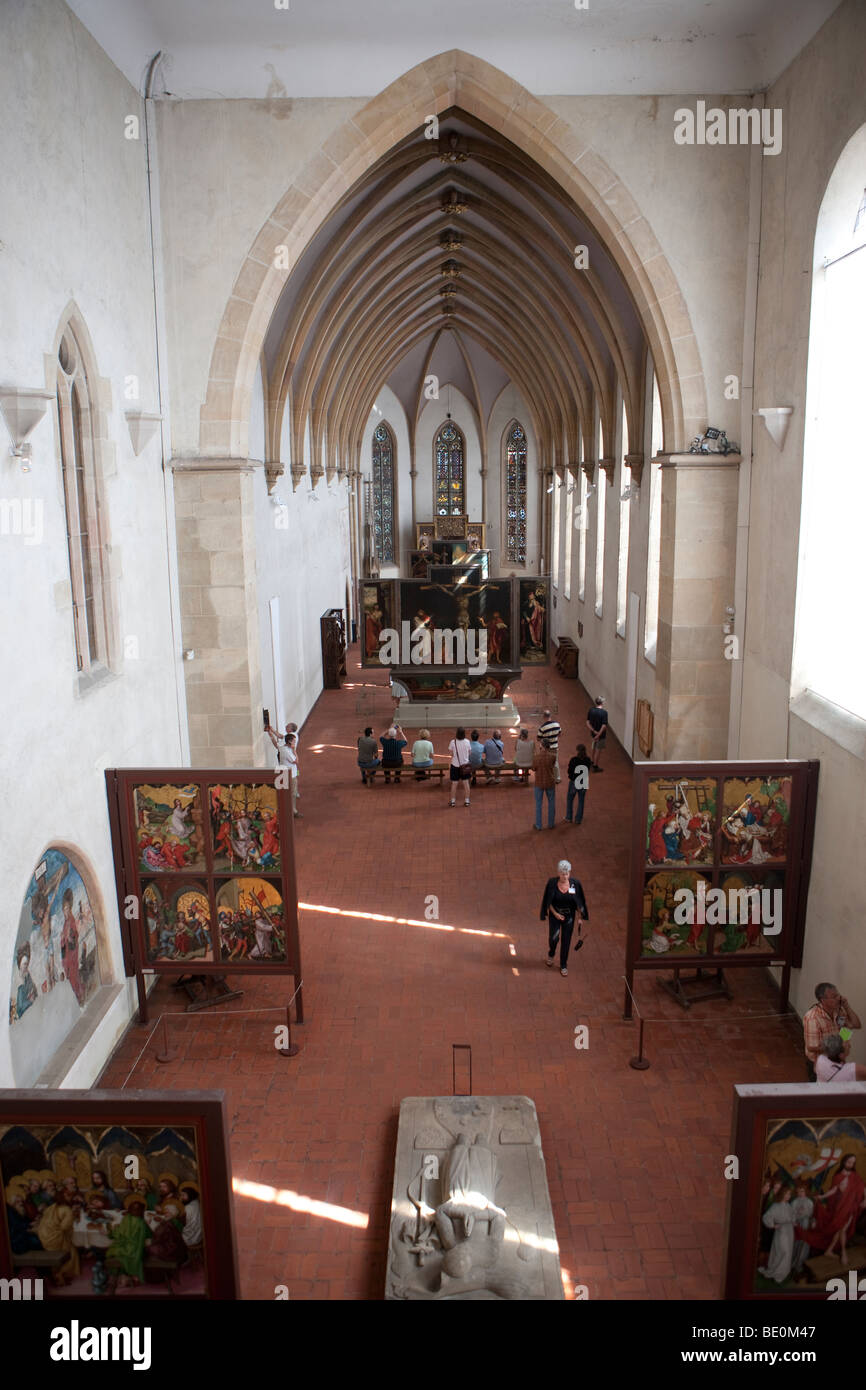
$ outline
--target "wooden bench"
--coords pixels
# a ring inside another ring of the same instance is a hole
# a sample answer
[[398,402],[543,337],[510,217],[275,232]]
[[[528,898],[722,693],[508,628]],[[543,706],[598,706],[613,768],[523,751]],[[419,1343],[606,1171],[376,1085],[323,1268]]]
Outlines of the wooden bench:
[[13,1254],[12,1261],[14,1267],[19,1268],[32,1267],[38,1269],[46,1268],[51,1269],[59,1268],[69,1260],[69,1252],[48,1250],[34,1250],[19,1254]]
[[407,781],[423,781],[438,778],[440,782],[446,777],[446,769],[436,767],[418,770],[419,775],[416,776],[416,769],[409,763],[405,763],[399,768],[384,769],[381,767],[363,770],[368,782],[372,783],[377,775],[381,774],[384,782],[384,774],[386,771],[395,783],[405,777]]

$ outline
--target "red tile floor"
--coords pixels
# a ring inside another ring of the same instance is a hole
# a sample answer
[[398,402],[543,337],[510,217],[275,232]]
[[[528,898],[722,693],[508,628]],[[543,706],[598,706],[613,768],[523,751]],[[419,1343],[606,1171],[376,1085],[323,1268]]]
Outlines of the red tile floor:
[[[471,1043],[474,1093],[526,1094],[537,1106],[566,1292],[583,1283],[592,1299],[700,1299],[720,1296],[732,1084],[802,1080],[798,1026],[776,1017],[776,994],[760,969],[729,972],[736,998],[703,1003],[685,1014],[646,973],[636,983],[636,998],[646,1019],[647,1072],[628,1067],[637,1049],[637,1026],[621,1019],[632,772],[620,745],[609,738],[604,774],[591,778],[583,824],[535,832],[532,790],[510,785],[476,788],[470,809],[448,807],[447,783],[362,786],[355,762],[355,739],[367,722],[382,732],[392,709],[382,676],[361,670],[351,648],[348,688],[323,693],[300,734],[301,820],[295,822],[306,1021],[295,1033],[303,1051],[291,1061],[274,1051],[275,1012],[232,1018],[233,1011],[279,1005],[289,995],[289,981],[234,977],[245,998],[223,1007],[185,1016],[178,993],[162,980],[152,996],[152,1020],[166,1009],[173,1062],[157,1064],[159,1034],[147,1041],[150,1027],[131,1026],[101,1077],[102,1086],[226,1090],[234,1181],[252,1185],[234,1197],[242,1292],[247,1299],[273,1299],[276,1285],[287,1285],[291,1299],[381,1299],[384,1288],[388,1220],[399,1103],[406,1096],[452,1093],[452,1043]],[[546,931],[538,916],[543,885],[564,855],[584,885],[590,912],[587,943],[565,977],[545,967]],[[538,671],[514,689],[517,702],[550,681],[567,752],[584,736],[588,694],[551,670]],[[573,1047],[577,1023],[589,1025],[589,1049]],[[439,922],[424,920],[427,895],[438,897]],[[434,730],[434,744],[444,750],[451,732]],[[558,792],[557,815],[564,815],[565,785]]]

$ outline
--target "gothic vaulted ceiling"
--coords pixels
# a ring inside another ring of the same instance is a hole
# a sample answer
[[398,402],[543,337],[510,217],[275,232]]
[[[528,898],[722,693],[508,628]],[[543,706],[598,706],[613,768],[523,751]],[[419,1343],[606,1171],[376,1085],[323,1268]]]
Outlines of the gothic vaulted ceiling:
[[309,422],[315,472],[357,464],[363,431],[380,388],[387,383],[403,403],[412,431],[425,402],[424,385],[431,374],[458,385],[476,406],[480,433],[494,398],[509,379],[518,386],[530,411],[542,454],[551,466],[579,461],[594,456],[592,426],[598,408],[605,454],[612,451],[617,383],[621,385],[630,428],[640,419],[646,350],[642,326],[622,278],[588,221],[547,174],[514,145],[461,111],[441,115],[437,138],[427,139],[424,130],[400,144],[366,174],[318,232],[290,276],[272,318],[265,345],[270,456],[277,459],[284,409],[291,410],[291,459],[301,459]]

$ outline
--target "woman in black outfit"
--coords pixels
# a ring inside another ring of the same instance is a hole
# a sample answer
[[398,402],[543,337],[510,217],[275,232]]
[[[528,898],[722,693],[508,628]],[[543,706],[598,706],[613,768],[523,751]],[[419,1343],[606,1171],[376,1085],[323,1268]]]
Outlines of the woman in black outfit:
[[[548,967],[554,966],[557,941],[560,941],[560,974],[567,977],[567,960],[576,916],[588,922],[588,911],[582,887],[579,881],[571,877],[571,863],[562,859],[558,865],[558,876],[547,880],[539,916],[542,921],[547,914],[549,926],[549,950],[546,963]],[[575,948],[579,950],[583,943],[580,938]],[[577,931],[580,937],[580,924]]]

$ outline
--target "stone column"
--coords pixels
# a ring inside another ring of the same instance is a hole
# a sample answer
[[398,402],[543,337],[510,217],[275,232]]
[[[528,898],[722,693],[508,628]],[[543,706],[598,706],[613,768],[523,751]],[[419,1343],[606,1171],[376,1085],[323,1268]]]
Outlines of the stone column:
[[261,720],[262,682],[255,562],[254,472],[263,465],[244,459],[173,459],[179,582],[183,648],[196,654],[184,663],[186,694],[189,717],[191,765],[195,767],[247,767],[263,765],[264,751]]
[[661,455],[662,503],[658,636],[655,699],[655,744],[652,757],[662,760],[726,759],[731,665],[725,654],[725,607],[733,603],[735,568],[739,455],[713,456],[686,454]]

